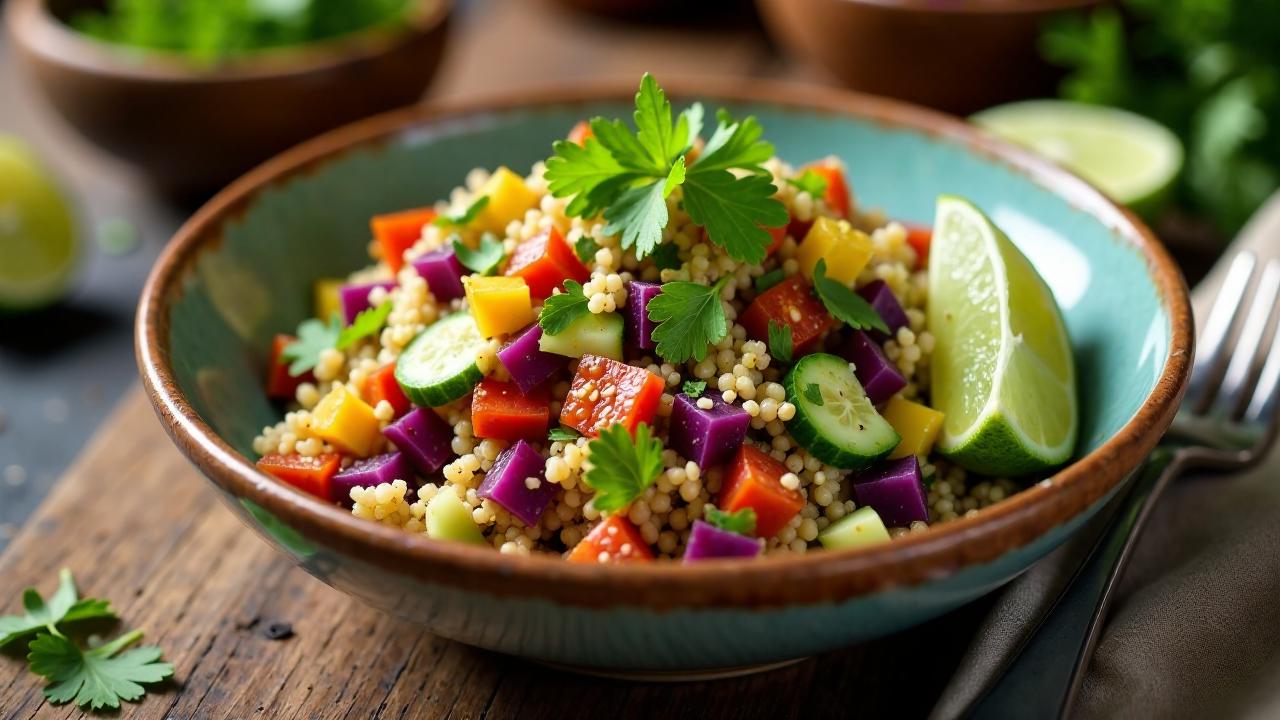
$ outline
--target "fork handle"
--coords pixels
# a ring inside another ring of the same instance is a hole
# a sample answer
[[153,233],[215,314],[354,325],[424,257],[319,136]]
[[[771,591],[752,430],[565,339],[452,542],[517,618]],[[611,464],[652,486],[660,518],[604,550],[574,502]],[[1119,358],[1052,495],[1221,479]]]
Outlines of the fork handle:
[[1030,714],[1041,717],[1065,717],[1072,708],[1118,583],[1154,504],[1171,479],[1183,469],[1182,457],[1176,449],[1161,447],[1156,450],[1138,472],[1128,496],[1101,534],[1097,544],[1040,627],[990,692],[973,707],[971,717],[979,719],[1021,717]]

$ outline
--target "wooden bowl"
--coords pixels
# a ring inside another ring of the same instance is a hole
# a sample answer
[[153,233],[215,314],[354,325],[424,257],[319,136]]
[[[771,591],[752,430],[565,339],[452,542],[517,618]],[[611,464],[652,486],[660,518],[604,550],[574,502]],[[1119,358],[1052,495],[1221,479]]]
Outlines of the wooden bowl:
[[94,5],[84,0],[8,0],[3,12],[19,59],[54,108],[84,136],[107,151],[131,163],[163,191],[182,196],[207,194],[269,157],[309,137],[360,118],[418,101],[437,69],[445,46],[451,0],[411,0],[403,23],[370,28],[333,39],[300,46],[267,50],[205,66],[176,54],[103,43],[74,30],[64,21],[77,11]]
[[1038,52],[1039,37],[1045,23],[1054,16],[1099,5],[1097,0],[840,0],[756,0],[769,35],[789,52],[827,69],[846,85],[859,90],[894,97],[963,115],[1009,100],[1051,95],[1060,72],[1044,63]]

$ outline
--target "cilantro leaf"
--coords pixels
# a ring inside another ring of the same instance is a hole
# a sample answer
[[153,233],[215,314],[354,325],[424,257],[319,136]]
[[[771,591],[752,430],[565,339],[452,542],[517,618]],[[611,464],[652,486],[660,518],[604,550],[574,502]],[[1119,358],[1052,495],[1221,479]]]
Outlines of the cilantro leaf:
[[92,710],[119,708],[120,700],[137,701],[146,691],[141,684],[159,682],[173,675],[173,664],[160,662],[161,650],[153,645],[120,652],[143,636],[141,631],[133,631],[99,648],[83,651],[64,636],[41,633],[31,644],[28,660],[31,670],[49,680],[51,684],[44,689],[44,695],[51,703],[62,704],[73,701],[78,705]]
[[562,426],[558,426],[548,431],[548,440],[552,442],[573,442],[580,438],[581,434],[571,428]]
[[771,320],[768,325],[768,351],[771,356],[782,362],[788,363],[792,362],[793,348],[792,326]]
[[381,331],[392,309],[393,303],[388,299],[376,308],[369,308],[358,313],[352,323],[341,330],[333,346],[336,350],[344,350],[363,338],[375,336]]
[[825,404],[819,385],[812,383],[805,386],[802,391],[805,397],[813,404],[820,407]]
[[303,321],[298,327],[297,339],[282,350],[281,358],[291,363],[288,369],[289,374],[295,378],[312,369],[317,365],[321,352],[335,346],[342,332],[342,322],[336,314],[326,322],[314,318]]
[[589,300],[585,295],[581,284],[573,280],[565,280],[565,292],[551,295],[546,299],[539,317],[539,324],[547,335],[556,335],[562,332],[579,318],[589,314],[588,304]]
[[726,169],[703,170],[703,160],[699,159],[690,169],[683,186],[684,207],[693,221],[704,227],[710,240],[725,249],[730,256],[739,262],[756,263],[763,261],[772,238],[764,227],[778,227],[787,224],[789,215],[782,203],[773,197],[776,191],[769,178],[759,175],[736,177]]
[[754,283],[757,293],[762,293],[776,285],[785,279],[785,273],[782,268],[778,268],[760,276],[755,279]]
[[493,234],[485,233],[480,238],[478,248],[472,249],[463,243],[459,237],[452,238],[452,246],[455,256],[462,265],[472,271],[481,275],[492,275],[505,256],[505,250],[502,242],[497,239]]
[[663,446],[660,440],[652,436],[648,423],[641,423],[636,427],[634,440],[623,425],[617,424],[608,427],[589,443],[589,468],[584,475],[585,483],[595,490],[594,507],[604,512],[617,511],[627,506],[655,481],[663,469],[662,455]]
[[787,178],[786,182],[801,191],[807,192],[812,196],[816,198],[822,198],[826,193],[828,182],[824,176],[808,168],[799,178]]
[[23,594],[24,616],[10,615],[0,617],[0,649],[37,631],[44,630],[54,631],[59,624],[89,619],[116,619],[107,601],[92,599],[80,600],[70,570],[63,568],[59,574],[59,587],[46,603],[34,588],[27,588]]
[[584,235],[575,242],[574,247],[575,253],[581,262],[585,264],[594,262],[596,252],[600,249],[600,245],[590,236]]
[[682,264],[679,258],[679,248],[673,243],[665,243],[660,245],[649,254],[654,264],[659,270],[668,269],[678,269]]
[[647,308],[649,319],[658,324],[652,331],[652,337],[657,342],[656,353],[669,362],[676,363],[694,359],[700,362],[707,356],[708,347],[726,336],[729,328],[723,309],[720,293],[731,277],[726,275],[713,286],[684,281],[669,282],[662,285],[660,293],[649,301]]
[[474,201],[461,213],[449,214],[438,216],[432,223],[438,227],[460,227],[468,225],[475,220],[483,209],[488,205],[490,200],[488,196],[481,196]]
[[744,535],[751,535],[755,530],[757,519],[754,509],[746,507],[734,512],[727,512],[708,504],[704,506],[704,517],[707,522],[720,529]]
[[682,388],[682,392],[691,399],[697,399],[705,392],[707,384],[705,381],[684,381]]
[[889,333],[888,327],[877,311],[863,298],[842,283],[826,277],[826,259],[819,259],[814,269],[813,278],[814,288],[819,298],[830,313],[854,329],[875,329],[885,333]]

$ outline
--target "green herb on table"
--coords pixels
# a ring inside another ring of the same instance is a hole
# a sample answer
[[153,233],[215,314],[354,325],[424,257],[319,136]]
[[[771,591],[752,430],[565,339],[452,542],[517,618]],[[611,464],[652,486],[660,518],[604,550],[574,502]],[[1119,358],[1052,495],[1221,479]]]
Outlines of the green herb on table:
[[494,274],[505,255],[505,249],[503,243],[490,233],[486,233],[480,236],[478,248],[473,249],[464,244],[456,235],[451,242],[457,260],[465,267],[473,272],[486,276]]
[[661,292],[650,300],[647,309],[649,319],[656,323],[651,336],[656,342],[655,352],[670,363],[684,362],[692,358],[700,362],[707,356],[709,346],[720,341],[728,334],[729,329],[720,294],[732,276],[725,276],[712,286],[684,281],[667,282],[661,286]]
[[564,292],[550,295],[545,301],[538,321],[544,333],[555,336],[563,332],[578,319],[589,314],[589,300],[585,295],[581,284],[573,280],[565,280],[564,285]]
[[481,196],[474,201],[461,213],[440,215],[432,221],[435,226],[444,228],[453,227],[463,227],[474,221],[489,203],[489,196]]
[[859,330],[874,329],[888,334],[889,328],[874,307],[859,295],[840,282],[827,277],[825,259],[819,259],[814,269],[813,280],[815,292],[829,312],[838,319],[846,323],[853,329]]
[[708,504],[704,506],[704,517],[707,522],[720,529],[744,535],[751,535],[755,530],[757,519],[754,509],[748,507],[732,512],[727,512]]
[[11,643],[28,638],[38,631],[53,631],[61,624],[96,619],[114,620],[116,616],[110,607],[108,601],[93,599],[80,599],[70,570],[64,569],[59,572],[59,585],[56,591],[46,602],[33,587],[24,591],[22,600],[25,614],[21,616],[9,615],[0,617],[0,649]]
[[663,446],[660,440],[652,436],[648,423],[641,423],[636,427],[634,439],[622,424],[615,424],[602,431],[598,437],[589,443],[589,467],[584,476],[585,483],[595,490],[593,504],[599,511],[612,512],[624,508],[642,494],[657,478],[663,468],[662,454]]

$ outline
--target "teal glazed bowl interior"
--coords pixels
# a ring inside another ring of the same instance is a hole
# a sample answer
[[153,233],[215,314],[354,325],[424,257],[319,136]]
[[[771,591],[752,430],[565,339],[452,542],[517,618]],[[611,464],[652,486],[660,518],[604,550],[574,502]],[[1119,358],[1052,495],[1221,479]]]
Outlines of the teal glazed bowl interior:
[[671,88],[679,103],[695,99],[759,118],[780,156],[796,164],[833,154],[844,159],[860,204],[909,221],[929,224],[940,192],[969,196],[1001,225],[1043,274],[1064,311],[1078,366],[1081,425],[1076,459],[1052,477],[971,516],[876,547],[742,562],[658,563],[635,567],[585,565],[435,541],[365,521],[261,475],[253,466],[252,438],[282,412],[265,397],[262,380],[273,333],[291,330],[311,312],[312,282],[367,265],[368,217],[441,199],[475,166],[529,170],[578,119],[594,115],[629,117],[633,84],[545,93],[449,108],[414,108],[377,117],[320,137],[258,168],[215,197],[178,232],[147,281],[138,315],[137,357],[147,390],[168,433],[242,520],[318,578],[369,603],[451,639],[505,653],[605,672],[681,678],[769,665],[885,635],[939,615],[1002,585],[1064,540],[1107,500],[1153,448],[1172,418],[1183,391],[1192,348],[1191,318],[1183,277],[1142,223],[1071,174],[947,117],[887,100],[840,92],[740,81]]

